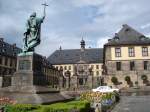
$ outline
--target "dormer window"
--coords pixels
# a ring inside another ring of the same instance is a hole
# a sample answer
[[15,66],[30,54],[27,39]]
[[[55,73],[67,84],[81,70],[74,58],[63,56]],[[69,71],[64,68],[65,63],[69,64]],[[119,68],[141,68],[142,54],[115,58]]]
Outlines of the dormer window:
[[127,32],[131,30],[128,28],[125,29],[126,33]]
[[146,39],[145,36],[140,36],[140,40],[142,41]]
[[119,39],[119,37],[115,36],[114,39],[116,41],[120,40]]
[[6,51],[6,49],[3,48],[2,51],[4,54]]
[[3,43],[2,46],[5,47],[5,43]]
[[108,39],[108,43],[109,42],[113,39]]

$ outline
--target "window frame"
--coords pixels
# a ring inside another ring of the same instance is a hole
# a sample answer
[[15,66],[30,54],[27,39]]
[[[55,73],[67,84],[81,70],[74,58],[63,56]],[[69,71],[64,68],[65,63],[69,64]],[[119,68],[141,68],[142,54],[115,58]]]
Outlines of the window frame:
[[135,62],[134,61],[130,61],[130,71],[134,71],[135,69]]
[[134,47],[128,47],[128,56],[131,57],[135,57],[135,51]]
[[[148,47],[144,46],[142,48],[142,55],[143,57],[147,57],[148,55]],[[146,55],[145,56],[145,54],[146,54]]]
[[96,65],[96,69],[99,69],[99,65]]
[[115,57],[121,57],[121,47],[115,47]]
[[143,68],[144,70],[148,70],[148,61],[143,61]]
[[71,66],[69,66],[69,70],[71,70]]
[[121,64],[122,66],[121,62],[116,62],[116,69],[117,71],[121,71],[122,69],[122,68]]
[[64,70],[67,70],[67,66],[64,66]]

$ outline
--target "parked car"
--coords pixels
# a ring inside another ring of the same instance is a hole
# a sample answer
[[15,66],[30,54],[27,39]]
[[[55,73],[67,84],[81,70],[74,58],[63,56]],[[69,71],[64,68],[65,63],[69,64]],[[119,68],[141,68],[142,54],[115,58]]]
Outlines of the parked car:
[[112,88],[108,86],[100,86],[95,89],[92,89],[93,92],[100,92],[105,93],[114,92],[116,92],[114,91],[119,92],[119,89],[115,88]]

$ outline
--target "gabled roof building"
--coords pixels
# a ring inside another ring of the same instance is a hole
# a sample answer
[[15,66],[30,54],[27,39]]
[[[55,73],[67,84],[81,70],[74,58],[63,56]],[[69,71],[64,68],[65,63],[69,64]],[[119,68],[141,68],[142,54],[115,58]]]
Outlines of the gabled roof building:
[[[119,86],[132,86],[137,85],[137,84],[141,86],[144,85],[148,85],[149,83],[150,77],[149,72],[150,74],[150,38],[147,37],[141,33],[137,31],[128,25],[125,24],[119,32],[115,34],[113,38],[108,40],[108,41],[104,46],[104,65],[105,81],[108,85],[112,85],[115,84]],[[143,81],[142,77],[146,77],[146,83],[143,83]],[[119,82],[113,82],[113,81],[116,77],[118,81]],[[129,81],[124,80],[126,79],[129,79]]]

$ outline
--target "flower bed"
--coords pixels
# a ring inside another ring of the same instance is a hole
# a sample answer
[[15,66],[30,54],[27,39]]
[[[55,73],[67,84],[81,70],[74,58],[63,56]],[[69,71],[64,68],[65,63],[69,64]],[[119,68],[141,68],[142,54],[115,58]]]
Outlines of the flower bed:
[[16,101],[6,97],[0,97],[0,104],[1,106],[13,104],[16,104]]
[[113,107],[111,106],[114,106],[115,103],[119,101],[119,94],[115,92],[110,93],[106,93],[94,92],[84,92],[86,93],[82,93],[80,96],[81,101],[82,100],[86,100],[92,103],[100,103],[101,104],[101,108],[103,112],[104,112],[109,109]]

